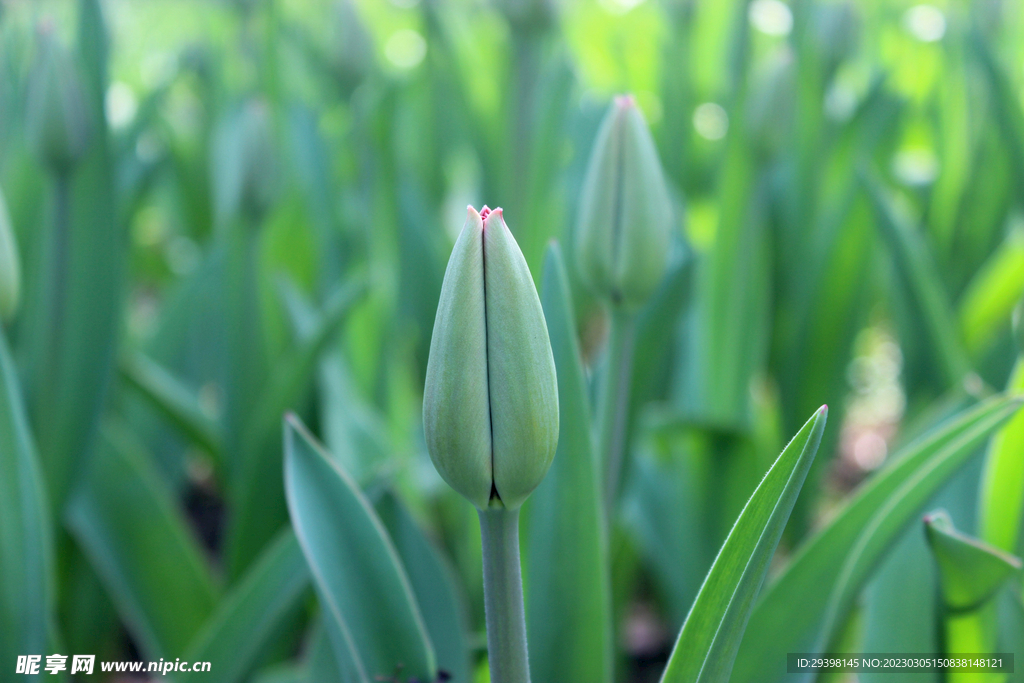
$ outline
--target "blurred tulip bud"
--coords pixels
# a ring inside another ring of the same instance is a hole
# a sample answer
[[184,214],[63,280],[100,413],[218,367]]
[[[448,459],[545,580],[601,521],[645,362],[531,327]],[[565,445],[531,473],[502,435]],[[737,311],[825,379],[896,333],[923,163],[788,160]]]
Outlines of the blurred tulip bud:
[[851,0],[841,0],[833,2],[827,2],[815,5],[813,18],[814,30],[814,42],[827,74],[831,72],[844,60],[854,54],[860,39],[860,19],[857,8]]
[[1024,354],[1024,296],[1017,305],[1013,314],[1012,323],[1013,334],[1019,353]]
[[446,270],[436,316],[426,373],[423,414],[426,443],[433,463],[446,482],[480,509],[498,506],[517,509],[544,477],[554,457],[558,437],[559,413],[555,368],[544,314],[527,264],[499,209],[491,211],[485,206],[480,214],[469,206],[467,222],[456,242]]
[[278,163],[273,123],[269,106],[264,100],[255,97],[227,120],[218,132],[218,139],[214,149],[214,174],[219,214],[223,217],[239,213],[258,223],[272,205],[276,197],[278,178]]
[[340,83],[345,90],[352,91],[372,69],[374,50],[372,41],[351,0],[337,0],[334,7],[335,38],[332,42],[332,50],[335,72]]
[[41,25],[38,34],[37,53],[29,76],[27,96],[27,136],[41,160],[55,174],[67,174],[85,151],[89,134],[89,125],[82,83],[74,63],[54,34],[52,23],[46,22]]
[[770,154],[780,151],[786,144],[791,129],[796,91],[794,60],[791,51],[787,48],[783,48],[769,56],[767,60],[757,69],[747,104],[747,123],[751,139],[761,152]]
[[553,25],[557,15],[556,0],[495,0],[495,4],[511,25],[526,28],[545,28]]
[[672,206],[662,168],[649,131],[643,117],[631,96],[618,96],[615,100],[600,127],[590,158],[581,194],[576,242],[578,268],[583,278],[599,296],[628,309],[637,308],[647,300],[659,283],[666,268],[672,225]]
[[8,321],[12,319],[18,307],[20,295],[20,267],[18,253],[9,214],[2,193],[0,193],[0,321]]

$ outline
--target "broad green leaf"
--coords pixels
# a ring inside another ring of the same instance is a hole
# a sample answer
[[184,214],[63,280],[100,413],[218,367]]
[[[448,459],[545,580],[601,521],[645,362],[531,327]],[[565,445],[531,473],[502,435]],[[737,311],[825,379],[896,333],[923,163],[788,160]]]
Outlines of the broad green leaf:
[[402,675],[432,682],[436,676],[435,655],[409,581],[396,551],[381,522],[355,483],[322,449],[294,416],[287,416],[285,423],[285,490],[292,523],[311,573],[324,611],[332,644],[346,680],[369,683],[379,676],[392,676],[401,667]]
[[[900,485],[873,514],[847,555],[844,565],[833,587],[818,643],[824,647],[873,569],[903,528],[907,519],[916,515],[927,502],[934,491],[932,484],[944,481],[957,472],[964,461],[955,456],[960,453],[972,454],[991,430],[984,430],[981,434],[967,433],[945,446],[933,461],[925,464]],[[1019,407],[1019,400],[1013,407]],[[1002,423],[1000,419],[994,427]]]
[[144,654],[150,659],[179,657],[214,609],[219,594],[202,553],[179,511],[173,497],[145,452],[121,426],[109,426],[104,428],[89,468],[69,504],[67,515],[68,527],[99,576],[128,629]]
[[[901,491],[909,481],[914,487],[913,496],[922,505],[975,451],[985,438],[1018,409],[1020,400],[998,396],[960,414],[902,449],[852,497],[827,526],[802,545],[788,566],[764,592],[755,608],[738,656],[733,677],[733,682],[774,681],[785,675],[785,660],[776,658],[777,653],[809,651],[822,628],[831,588],[835,583],[852,548],[872,521],[876,512]],[[870,565],[878,561],[887,544],[894,541],[919,510],[908,503],[892,511],[893,517],[877,538]],[[812,591],[807,590],[808,585],[818,587]]]
[[[238,583],[221,601],[207,622],[191,642],[182,658],[186,660],[211,662],[211,668],[220,683],[234,683],[243,679],[265,647],[281,619],[297,606],[309,582],[309,573],[301,550],[293,533],[289,530],[280,533]],[[209,672],[180,674],[179,681],[200,681],[210,676]]]
[[876,177],[865,171],[861,178],[874,207],[879,228],[886,242],[904,286],[918,313],[938,362],[944,373],[947,383],[954,385],[959,384],[970,369],[947,293],[928,245],[921,234],[895,206],[888,192]]
[[757,594],[817,449],[827,418],[827,407],[822,406],[793,438],[759,484],[738,518],[709,572],[679,635],[662,679],[662,683],[724,683],[728,681],[739,645]]
[[133,387],[175,427],[187,438],[205,450],[221,463],[223,445],[217,424],[208,418],[201,410],[198,397],[166,370],[139,351],[122,358],[120,365],[120,376]]
[[970,282],[960,301],[959,310],[959,323],[966,350],[975,358],[986,349],[996,336],[1004,330],[1014,307],[1024,290],[1024,230],[1018,229],[1007,236],[1006,240],[996,249]]
[[310,390],[321,355],[343,324],[352,306],[361,296],[366,287],[361,280],[342,284],[333,292],[315,329],[283,359],[276,363],[246,424],[241,445],[243,454],[230,497],[233,513],[226,540],[227,567],[232,575],[244,569],[281,525],[286,517],[280,481],[280,450],[275,445],[279,420],[286,411],[299,409]]
[[427,630],[436,653],[438,670],[446,672],[452,681],[468,683],[470,679],[469,654],[463,600],[451,568],[447,566],[438,552],[397,496],[389,490],[383,490],[374,503],[374,508],[386,528],[407,573]]
[[50,630],[54,598],[52,532],[42,475],[23,405],[16,370],[0,328],[0,578],[0,672],[0,679],[9,681],[18,655],[44,654]]
[[[979,533],[981,539],[1007,552],[1020,553],[1020,531],[1021,519],[1024,512],[1024,412],[1020,412],[1009,421],[992,438],[989,445],[982,477],[980,500]],[[1007,386],[1008,393],[1024,393],[1024,357],[1019,357]]]
[[592,437],[588,395],[578,345],[567,276],[559,247],[553,242],[548,248],[544,265],[541,297],[555,361],[558,383],[560,426],[558,448],[550,469],[525,506],[529,545],[526,553],[527,623],[530,646],[530,667],[533,680],[592,683],[612,681],[612,631],[608,550],[599,473]]
[[1022,565],[1019,559],[987,544],[965,535],[955,529],[948,513],[943,509],[926,516],[924,521],[927,537],[939,568],[941,593],[946,606],[957,611],[966,611],[976,609],[993,596],[1005,581],[1020,571]]

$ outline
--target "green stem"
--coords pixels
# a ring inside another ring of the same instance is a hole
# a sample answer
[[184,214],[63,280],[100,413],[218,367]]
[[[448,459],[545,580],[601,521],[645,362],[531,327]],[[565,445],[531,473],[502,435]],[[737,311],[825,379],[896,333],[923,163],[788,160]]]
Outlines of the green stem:
[[479,511],[482,541],[484,591],[490,679],[492,683],[530,683],[525,617],[520,564],[518,529],[519,523],[519,509],[493,508]]
[[599,452],[601,456],[606,478],[606,508],[610,515],[617,495],[625,446],[632,368],[632,358],[634,342],[634,315],[613,308],[611,316],[609,343],[603,383],[599,402],[600,428]]

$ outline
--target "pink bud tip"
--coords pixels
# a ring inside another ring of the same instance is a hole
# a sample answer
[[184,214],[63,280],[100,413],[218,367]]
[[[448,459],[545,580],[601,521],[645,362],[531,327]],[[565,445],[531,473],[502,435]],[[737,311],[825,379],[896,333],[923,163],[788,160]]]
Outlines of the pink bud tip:
[[486,219],[489,214],[491,213],[491,209],[486,205],[484,205],[480,211],[480,215],[481,219]]
[[623,95],[619,95],[615,97],[615,105],[621,109],[624,109],[635,106],[635,97],[631,94],[625,94]]

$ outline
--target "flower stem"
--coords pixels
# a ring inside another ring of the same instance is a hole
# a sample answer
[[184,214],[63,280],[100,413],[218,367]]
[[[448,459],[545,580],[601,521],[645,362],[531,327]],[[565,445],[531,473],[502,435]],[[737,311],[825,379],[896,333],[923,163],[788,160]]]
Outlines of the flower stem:
[[518,528],[519,524],[519,509],[492,508],[479,511],[482,539],[484,591],[490,679],[494,683],[530,683],[525,618],[520,563]]
[[611,316],[609,343],[605,370],[599,405],[600,429],[599,451],[605,472],[606,496],[606,509],[610,515],[617,495],[624,453],[631,381],[634,338],[634,315],[613,308]]

